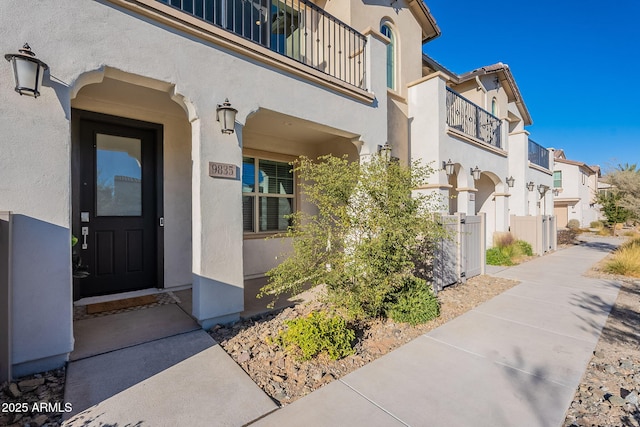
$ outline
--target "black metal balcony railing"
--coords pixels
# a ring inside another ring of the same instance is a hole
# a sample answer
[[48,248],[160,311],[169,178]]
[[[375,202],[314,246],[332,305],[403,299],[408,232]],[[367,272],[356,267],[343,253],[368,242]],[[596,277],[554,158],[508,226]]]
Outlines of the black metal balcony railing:
[[467,135],[471,136],[497,148],[501,148],[501,127],[502,123],[499,119],[449,88],[447,88],[446,99],[447,119],[447,125],[452,128],[462,132]]
[[534,140],[528,139],[528,160],[533,163],[546,169],[549,169],[549,151],[545,148],[533,141]]
[[256,43],[354,86],[365,89],[365,75],[366,63],[365,52],[366,38],[355,30],[307,0],[157,0]]

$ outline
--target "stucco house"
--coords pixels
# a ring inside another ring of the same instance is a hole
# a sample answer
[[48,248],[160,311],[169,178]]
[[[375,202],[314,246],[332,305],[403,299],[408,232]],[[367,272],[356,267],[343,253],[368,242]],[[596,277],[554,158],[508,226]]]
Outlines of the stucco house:
[[554,149],[554,179],[553,183],[554,201],[554,212],[557,218],[557,228],[565,228],[571,219],[578,220],[581,227],[589,227],[591,222],[601,219],[600,207],[595,201],[599,188],[600,168],[596,166],[590,166],[583,162],[568,159],[563,149]]
[[[30,11],[28,23],[14,18],[24,7],[22,0],[0,1],[0,40],[10,62],[0,67],[0,260],[0,374],[12,367],[14,377],[61,366],[74,348],[73,301],[148,289],[193,289],[193,316],[205,329],[218,322],[234,321],[243,310],[245,283],[263,277],[289,245],[284,239],[263,239],[287,228],[287,213],[311,208],[301,199],[288,163],[298,156],[346,155],[355,162],[375,154],[386,144],[403,163],[416,158],[438,166],[433,185],[419,191],[435,191],[443,195],[443,212],[487,213],[487,242],[495,231],[508,231],[510,215],[552,214],[550,195],[527,187],[551,188],[553,165],[547,150],[527,139],[531,118],[508,67],[500,63],[457,76],[423,54],[421,46],[441,33],[423,0],[399,0],[389,3],[336,0],[243,1],[183,0],[42,0]],[[12,88],[15,54],[26,41],[22,59],[32,50],[47,67],[38,96],[20,96]],[[79,255],[88,277],[73,278],[72,251]],[[451,159],[455,172],[449,175],[440,166]],[[471,174],[473,168],[481,173],[476,181]],[[72,248],[72,235],[79,242]]]
[[509,67],[501,63],[484,67],[459,75],[447,69],[428,56],[423,54],[423,77],[409,85],[409,110],[411,119],[411,156],[425,159],[437,165],[453,163],[453,173],[447,174],[444,167],[427,191],[438,191],[449,204],[445,208],[450,213],[460,212],[469,215],[486,214],[486,244],[491,247],[494,233],[509,231],[510,215],[553,215],[553,206],[549,189],[552,184],[553,163],[547,149],[529,139],[529,132],[524,128],[533,122]]

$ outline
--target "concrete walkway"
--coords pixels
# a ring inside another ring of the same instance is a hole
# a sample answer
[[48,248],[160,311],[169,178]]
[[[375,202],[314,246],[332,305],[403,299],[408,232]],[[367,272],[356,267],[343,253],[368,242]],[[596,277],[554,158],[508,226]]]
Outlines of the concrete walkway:
[[471,311],[362,368],[255,422],[251,426],[456,426],[560,426],[618,293],[620,283],[583,277],[584,273],[620,242],[614,239],[599,239],[566,249],[496,273],[497,276],[521,280],[520,284]]
[[409,426],[560,426],[618,293],[619,283],[582,277],[583,273],[608,253],[620,241],[599,239],[533,260],[525,264],[493,272],[496,276],[518,279],[520,284],[460,317],[354,372],[280,409],[270,400],[204,331],[192,331],[75,361],[69,364],[65,401],[74,404],[74,414],[64,425],[209,426]]

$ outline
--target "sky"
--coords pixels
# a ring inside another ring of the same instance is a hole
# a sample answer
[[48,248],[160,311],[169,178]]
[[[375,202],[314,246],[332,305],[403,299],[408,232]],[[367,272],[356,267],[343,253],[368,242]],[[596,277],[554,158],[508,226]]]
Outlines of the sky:
[[604,171],[625,163],[640,163],[640,81],[636,73],[640,70],[640,0],[577,1],[573,0],[533,0],[529,1],[497,0],[482,2],[475,0],[425,0],[442,32],[440,37],[424,45],[423,51],[450,70],[459,74],[499,62],[509,65],[534,123],[527,127],[531,139],[544,146],[564,150],[567,158],[602,167]]

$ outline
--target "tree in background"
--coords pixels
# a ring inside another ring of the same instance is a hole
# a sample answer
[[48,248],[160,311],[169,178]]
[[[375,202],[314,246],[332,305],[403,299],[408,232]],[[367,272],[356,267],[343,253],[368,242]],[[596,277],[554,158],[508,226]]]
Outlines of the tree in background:
[[635,164],[629,164],[627,163],[607,173],[604,178],[604,182],[610,184],[611,188],[602,193],[597,195],[597,201],[602,207],[603,213],[607,219],[609,224],[614,226],[632,219],[640,219],[640,169],[637,169]]
[[293,225],[285,235],[292,238],[293,253],[279,265],[268,272],[269,284],[262,288],[261,295],[297,294],[307,285],[326,284],[329,300],[354,318],[365,318],[390,316],[395,320],[419,323],[426,320],[425,313],[438,314],[438,305],[426,282],[417,271],[417,266],[429,265],[430,245],[445,234],[442,227],[435,222],[431,213],[436,210],[436,196],[412,195],[412,190],[425,184],[432,170],[417,163],[407,167],[395,161],[388,162],[383,156],[373,156],[363,163],[349,162],[346,157],[339,158],[328,155],[320,157],[317,162],[305,157],[293,163],[303,197],[317,209],[315,213],[299,211],[293,215]]

